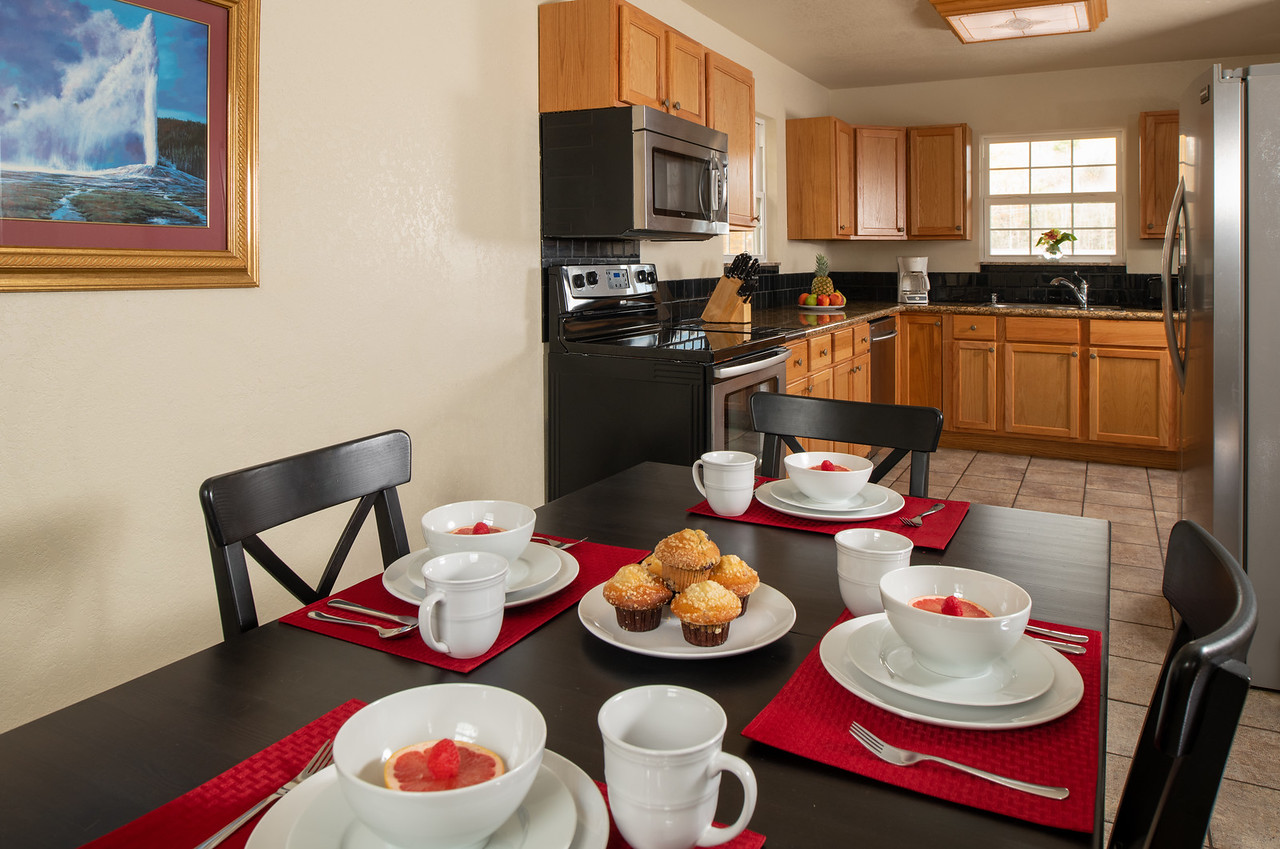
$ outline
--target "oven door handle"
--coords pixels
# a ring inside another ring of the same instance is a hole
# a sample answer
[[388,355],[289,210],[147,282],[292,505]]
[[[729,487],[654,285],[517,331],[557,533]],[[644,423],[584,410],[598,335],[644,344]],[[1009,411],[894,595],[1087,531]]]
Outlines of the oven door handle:
[[713,369],[713,377],[717,380],[727,379],[759,371],[763,371],[787,360],[789,353],[786,349],[780,349],[777,353],[765,358],[737,364],[718,366]]

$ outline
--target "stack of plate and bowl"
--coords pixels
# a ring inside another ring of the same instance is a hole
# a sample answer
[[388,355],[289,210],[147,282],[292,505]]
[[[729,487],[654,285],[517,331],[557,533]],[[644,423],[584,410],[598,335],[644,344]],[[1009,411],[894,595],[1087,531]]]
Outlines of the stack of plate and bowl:
[[[893,570],[879,579],[883,613],[859,616],[832,629],[822,640],[819,653],[825,668],[836,681],[862,699],[899,716],[941,726],[975,729],[1007,729],[1033,726],[1056,719],[1074,708],[1083,695],[1084,683],[1077,669],[1058,652],[1023,632],[1031,613],[1031,598],[1025,590],[1011,581],[984,572],[942,565],[916,565]],[[990,617],[949,616],[912,605],[921,598],[944,599],[952,596],[981,607]]]
[[[427,593],[421,567],[431,558],[458,551],[484,551],[500,555],[509,561],[505,607],[510,608],[538,601],[567,588],[578,574],[579,564],[570,552],[533,540],[533,530],[536,517],[533,509],[520,503],[494,500],[474,500],[451,503],[434,508],[423,515],[421,523],[427,546],[393,562],[383,573],[383,586],[394,596],[414,605],[420,604]],[[479,522],[500,530],[482,534],[456,532],[473,528]]]
[[[903,497],[889,488],[867,482],[874,466],[870,461],[857,455],[834,452],[804,452],[787,455],[783,460],[788,477],[763,484],[755,490],[756,497],[762,504],[784,514],[801,518],[838,522],[860,521],[883,517],[898,512],[905,504]],[[824,460],[845,469],[841,471],[824,471],[820,468]]]

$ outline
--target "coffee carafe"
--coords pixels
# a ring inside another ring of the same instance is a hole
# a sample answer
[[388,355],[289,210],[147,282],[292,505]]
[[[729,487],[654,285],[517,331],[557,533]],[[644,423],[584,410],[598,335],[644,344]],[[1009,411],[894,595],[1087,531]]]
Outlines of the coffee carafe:
[[928,257],[910,257],[898,256],[897,260],[899,271],[899,303],[910,304],[927,304],[930,285],[927,275]]

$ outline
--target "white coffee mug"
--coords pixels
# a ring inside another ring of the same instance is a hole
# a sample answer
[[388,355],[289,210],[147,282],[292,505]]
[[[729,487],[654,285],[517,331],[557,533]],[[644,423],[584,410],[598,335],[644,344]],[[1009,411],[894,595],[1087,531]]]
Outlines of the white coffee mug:
[[[738,836],[745,828],[754,811],[758,788],[753,772],[743,759],[720,751],[727,724],[725,713],[715,700],[695,690],[669,685],[649,685],[623,691],[610,698],[599,710],[598,721],[604,745],[605,775],[611,812],[621,835],[635,849],[688,849],[720,845]],[[743,785],[743,809],[735,822],[728,827],[714,826],[721,771],[732,772]]]
[[754,491],[756,465],[759,461],[756,456],[748,452],[723,450],[704,453],[692,466],[693,480],[700,493],[704,495],[713,511],[721,516],[738,516],[745,512],[750,505]]
[[419,631],[425,643],[432,649],[456,658],[471,658],[484,654],[495,642],[503,622],[508,561],[499,555],[486,552],[454,552],[429,559],[422,568],[427,593],[419,608]]
[[841,531],[834,536],[837,549],[837,571],[841,596],[850,612],[857,616],[884,612],[879,587],[880,578],[887,573],[910,565],[913,542],[905,536],[888,531],[868,528],[854,528]]

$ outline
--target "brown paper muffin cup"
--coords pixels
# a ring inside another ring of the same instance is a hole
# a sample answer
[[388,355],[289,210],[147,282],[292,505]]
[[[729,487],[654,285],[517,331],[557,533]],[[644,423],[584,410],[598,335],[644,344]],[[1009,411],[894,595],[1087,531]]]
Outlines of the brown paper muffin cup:
[[707,625],[699,625],[682,622],[682,632],[685,640],[690,644],[701,647],[714,647],[724,644],[729,634],[730,622]]
[[624,630],[632,632],[644,632],[656,629],[660,624],[665,604],[649,609],[634,610],[615,607],[617,622]]
[[695,570],[689,570],[665,566],[663,572],[663,578],[673,593],[680,593],[693,584],[707,579],[713,569],[713,565],[709,565],[704,568]]

